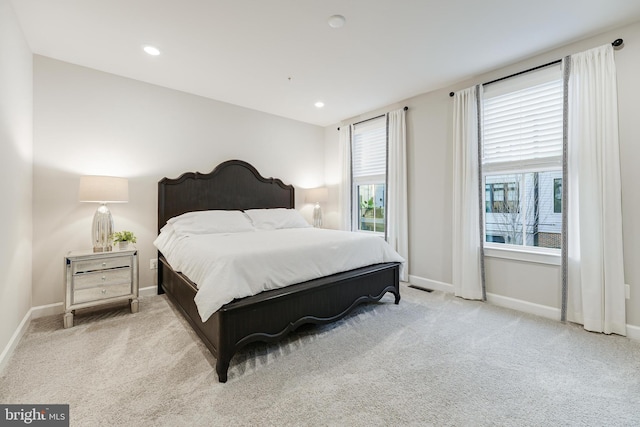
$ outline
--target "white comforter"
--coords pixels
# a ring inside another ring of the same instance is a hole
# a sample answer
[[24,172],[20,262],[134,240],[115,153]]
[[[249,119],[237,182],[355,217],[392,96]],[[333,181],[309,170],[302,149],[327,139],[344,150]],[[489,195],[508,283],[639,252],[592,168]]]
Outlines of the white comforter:
[[199,287],[195,299],[203,323],[223,305],[235,299],[257,294],[265,290],[274,289],[373,264],[387,262],[404,262],[403,258],[399,255],[380,237],[359,233],[312,228],[294,228],[276,230],[217,234],[208,234],[184,236],[179,239],[165,239],[161,234],[155,243],[174,270],[182,272]]

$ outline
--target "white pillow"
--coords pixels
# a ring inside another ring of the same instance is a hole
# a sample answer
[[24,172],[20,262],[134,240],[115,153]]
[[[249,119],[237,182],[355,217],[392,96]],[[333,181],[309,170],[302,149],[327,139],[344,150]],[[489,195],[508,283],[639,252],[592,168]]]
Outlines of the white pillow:
[[189,212],[172,218],[167,221],[173,228],[178,235],[228,233],[246,232],[255,231],[251,222],[247,216],[241,211],[209,210],[207,211],[201,211]]
[[169,256],[171,252],[179,240],[179,236],[177,236],[173,227],[171,224],[166,224],[160,231],[158,237],[154,240],[153,244],[165,257]]
[[293,209],[277,208],[271,209],[254,209],[245,211],[245,212],[251,220],[255,228],[261,230],[267,230],[291,228],[306,228],[311,226],[302,216],[297,210]]
[[153,243],[161,252],[168,245],[171,240],[175,239],[175,231],[171,224],[165,224],[165,226],[161,228],[160,232],[156,239],[155,239]]

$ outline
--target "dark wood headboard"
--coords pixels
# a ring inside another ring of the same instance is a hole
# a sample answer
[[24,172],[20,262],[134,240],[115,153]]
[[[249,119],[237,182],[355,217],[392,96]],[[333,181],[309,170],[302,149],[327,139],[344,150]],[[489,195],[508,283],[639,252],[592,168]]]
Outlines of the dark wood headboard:
[[170,218],[190,211],[213,210],[239,210],[269,208],[295,208],[294,186],[283,183],[280,179],[262,177],[256,169],[248,163],[240,160],[230,160],[219,164],[211,173],[188,172],[175,179],[164,178],[158,182],[158,231],[162,228]]

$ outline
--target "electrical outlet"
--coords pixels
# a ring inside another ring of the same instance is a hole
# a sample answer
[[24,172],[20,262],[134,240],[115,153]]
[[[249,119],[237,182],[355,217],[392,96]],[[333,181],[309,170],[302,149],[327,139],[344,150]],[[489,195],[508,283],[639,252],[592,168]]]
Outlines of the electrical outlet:
[[156,259],[150,259],[150,263],[149,266],[150,270],[154,270],[158,268],[158,260]]
[[626,299],[630,299],[630,285],[626,284],[625,285],[625,297]]

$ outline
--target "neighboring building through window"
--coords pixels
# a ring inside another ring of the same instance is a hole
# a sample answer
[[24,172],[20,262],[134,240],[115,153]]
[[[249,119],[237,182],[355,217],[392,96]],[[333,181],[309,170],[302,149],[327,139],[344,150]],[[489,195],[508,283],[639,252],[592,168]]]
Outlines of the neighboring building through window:
[[556,178],[553,183],[554,199],[554,213],[561,213],[562,211],[562,179],[560,178]]
[[561,73],[559,65],[515,77],[484,88],[482,123],[483,134],[482,159],[484,185],[486,242],[537,247],[560,248],[562,221],[561,213],[563,108],[563,94]]
[[378,233],[384,236],[386,221],[386,182],[387,160],[387,139],[386,115],[354,125],[352,143],[352,198],[353,230]]
[[513,181],[511,182],[487,183],[485,185],[485,204],[487,213],[508,213],[506,212],[517,213],[519,210],[519,187],[518,182]]

